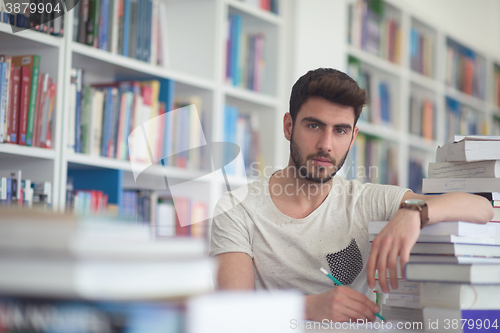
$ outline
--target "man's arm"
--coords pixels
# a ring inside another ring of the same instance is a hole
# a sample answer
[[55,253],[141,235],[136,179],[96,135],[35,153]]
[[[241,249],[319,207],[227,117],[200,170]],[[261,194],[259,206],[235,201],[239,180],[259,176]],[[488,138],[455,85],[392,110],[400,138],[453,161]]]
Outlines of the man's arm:
[[[379,284],[385,293],[389,292],[387,281],[387,269],[389,269],[392,289],[397,289],[397,263],[399,258],[402,273],[409,258],[410,252],[420,234],[420,212],[406,209],[399,209],[387,225],[379,234],[372,243],[372,248],[367,265],[367,279],[370,287],[375,288],[375,270],[378,270]],[[457,192],[433,196],[418,195],[408,191],[403,197],[402,202],[409,199],[421,199],[427,203],[428,209],[429,224],[448,221],[463,221],[477,223],[486,223],[492,219],[494,214],[490,201],[480,196],[465,193]]]
[[[345,286],[339,286],[321,294],[304,296],[305,306],[305,315],[307,320],[312,320],[321,321],[325,319],[336,321],[344,321],[362,319],[371,321],[375,320],[374,312],[379,312],[378,306],[367,298],[366,296]],[[215,257],[219,263],[219,267],[217,279],[217,289],[226,290],[253,290],[255,285],[253,264],[252,259],[248,254],[239,252],[231,252],[218,255]]]
[[228,290],[253,290],[255,285],[253,264],[252,259],[248,254],[240,252],[230,252],[218,255],[214,258],[218,259],[219,267],[217,278],[217,289]]

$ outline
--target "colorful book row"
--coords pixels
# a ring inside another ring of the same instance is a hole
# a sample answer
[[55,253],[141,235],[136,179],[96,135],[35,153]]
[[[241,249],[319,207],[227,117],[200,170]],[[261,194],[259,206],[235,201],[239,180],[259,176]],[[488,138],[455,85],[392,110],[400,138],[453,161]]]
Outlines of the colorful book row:
[[30,1],[12,0],[0,1],[0,21],[17,27],[29,29],[56,36],[64,36],[64,14],[66,10],[61,2],[54,0],[38,0]]
[[346,179],[355,179],[361,182],[367,182],[394,185],[398,185],[397,149],[395,145],[383,140],[360,133],[358,135],[346,161],[342,169]]
[[22,170],[0,170],[0,205],[24,207],[32,207],[33,205],[44,208],[50,208],[52,203],[52,186],[51,182],[33,182],[29,179],[22,179]]
[[279,0],[239,0],[250,5],[254,7],[269,11],[277,15],[279,15]]
[[486,81],[486,63],[485,58],[477,54],[472,50],[450,39],[447,39],[447,52],[445,80],[447,85],[467,94],[481,99],[485,99]]
[[167,29],[167,15],[166,2],[155,0],[81,0],[75,8],[73,27],[73,41],[91,46],[117,54],[154,64],[155,65],[168,66]]
[[419,73],[432,78],[434,75],[434,46],[435,42],[433,38],[423,33],[412,27],[410,30],[410,59],[411,69]]
[[[240,113],[236,106],[226,105],[224,111],[224,142],[234,143],[237,144],[241,151],[242,159],[236,159],[231,163],[225,167],[226,172],[231,175],[242,176],[258,176],[257,172],[263,167],[262,158],[260,155],[259,143],[258,120],[258,116],[256,113],[248,114]],[[230,162],[236,157],[231,155],[233,152],[229,149],[224,151],[224,161]]]
[[[189,237],[202,238],[207,236],[207,229],[208,225],[205,217],[207,217],[207,207],[205,203],[201,201],[197,201],[187,197],[159,197],[153,208],[156,214],[154,224],[157,237],[174,237],[178,236]],[[181,221],[187,221],[187,223],[181,223]]]
[[56,84],[49,75],[40,71],[40,56],[36,55],[18,56],[8,56],[0,55],[0,143],[10,143],[36,147],[51,148],[52,126],[55,113]]
[[449,97],[446,97],[446,121],[447,139],[455,135],[488,135],[489,133],[488,123],[485,118],[485,115],[481,112],[476,110]]
[[363,0],[359,0],[349,6],[349,28],[348,39],[350,44],[363,49],[382,58],[394,63],[401,63],[401,58],[402,36],[399,19],[389,10],[387,10],[386,6],[382,0],[373,0],[369,1]]
[[348,75],[357,81],[360,87],[366,91],[368,102],[361,114],[360,120],[376,124],[380,124],[388,126],[395,126],[395,123],[392,99],[392,95],[393,95],[391,82],[363,68],[359,60],[353,57],[349,57],[348,64]]
[[237,14],[230,14],[228,18],[226,66],[225,72],[227,82],[235,86],[257,91],[262,91],[262,84],[264,79],[265,65],[264,53],[265,43],[265,35],[263,32],[257,33],[249,33],[244,31],[244,16]]
[[431,99],[412,94],[410,97],[410,105],[409,126],[409,130],[411,134],[417,135],[429,140],[434,140],[436,137],[436,121],[437,115],[435,102]]

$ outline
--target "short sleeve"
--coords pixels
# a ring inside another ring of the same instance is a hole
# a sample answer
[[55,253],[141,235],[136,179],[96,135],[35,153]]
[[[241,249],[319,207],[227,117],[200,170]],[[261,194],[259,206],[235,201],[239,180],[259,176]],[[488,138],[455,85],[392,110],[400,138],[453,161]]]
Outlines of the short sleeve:
[[391,185],[387,185],[371,184],[367,184],[361,196],[362,209],[367,217],[369,221],[388,221],[395,215],[399,208],[402,198],[406,192],[411,191],[409,189]]
[[214,211],[211,233],[211,238],[210,255],[213,256],[225,253],[234,252],[239,252],[246,253],[253,258],[253,253],[251,247],[250,231],[247,223],[249,219],[248,215],[240,204],[234,207],[231,203],[229,195],[226,193],[219,201]]

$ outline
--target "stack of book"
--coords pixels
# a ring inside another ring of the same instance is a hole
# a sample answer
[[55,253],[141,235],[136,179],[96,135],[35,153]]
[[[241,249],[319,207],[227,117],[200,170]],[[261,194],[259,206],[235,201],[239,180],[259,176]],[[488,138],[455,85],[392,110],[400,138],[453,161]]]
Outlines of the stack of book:
[[8,209],[2,211],[0,225],[0,271],[0,307],[2,311],[0,326],[4,331],[43,332],[162,332],[179,333],[184,331],[184,298],[213,290],[212,275],[216,267],[213,258],[205,257],[205,244],[201,239],[181,238],[154,241],[149,227],[113,221],[80,221],[73,216]]
[[444,193],[456,191],[475,193],[481,194],[489,199],[493,203],[495,215],[491,222],[500,222],[500,136],[454,136],[451,140],[442,147],[438,147],[436,155],[436,163],[429,163],[429,178],[423,180],[423,193]]
[[[383,316],[389,319],[411,321],[423,321],[426,326],[429,318],[437,319],[428,313],[439,313],[441,326],[446,316],[442,316],[440,311],[426,310],[425,307],[454,308],[458,293],[456,287],[445,284],[438,286],[426,283],[447,282],[472,283],[465,280],[454,280],[450,276],[458,276],[459,272],[469,266],[491,266],[500,265],[500,230],[495,223],[479,224],[464,222],[442,222],[433,225],[429,225],[422,229],[419,237],[411,252],[409,262],[406,267],[404,278],[400,274],[400,267],[398,267],[398,289],[390,291],[382,306]],[[369,225],[370,241],[389,223],[385,221],[371,221]],[[436,291],[440,289],[447,290],[445,294],[436,297]],[[439,276],[448,276],[450,280],[440,280]],[[377,285],[376,291],[381,292],[381,288]],[[429,286],[435,288],[430,291]],[[445,295],[449,299],[444,299]]]
[[56,101],[56,86],[49,74],[41,72],[40,67],[41,57],[37,55],[15,56],[0,55],[0,143],[9,143],[34,147],[51,148],[51,140],[53,129]]

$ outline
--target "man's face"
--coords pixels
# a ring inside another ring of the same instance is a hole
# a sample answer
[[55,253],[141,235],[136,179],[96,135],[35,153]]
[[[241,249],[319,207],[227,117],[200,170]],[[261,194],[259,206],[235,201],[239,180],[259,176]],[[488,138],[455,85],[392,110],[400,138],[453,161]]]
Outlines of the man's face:
[[328,182],[342,166],[346,158],[352,142],[357,134],[358,128],[353,128],[354,124],[354,111],[352,107],[344,106],[331,102],[319,97],[311,97],[302,106],[298,114],[290,136],[290,148],[291,158],[301,177],[313,182],[320,183]]

